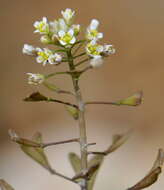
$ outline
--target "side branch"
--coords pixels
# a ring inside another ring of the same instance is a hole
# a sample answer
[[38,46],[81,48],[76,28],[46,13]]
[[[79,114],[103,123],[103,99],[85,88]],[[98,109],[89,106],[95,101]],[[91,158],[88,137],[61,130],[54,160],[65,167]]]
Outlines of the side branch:
[[85,105],[94,104],[99,104],[114,105],[119,106],[123,105],[130,106],[137,106],[141,104],[143,100],[143,93],[144,92],[140,91],[138,92],[137,92],[134,94],[124,99],[123,99],[113,102],[97,101],[89,101],[85,103]]
[[50,98],[46,100],[49,102],[54,102],[66,105],[74,107],[78,109],[78,106],[74,104],[68,103],[70,102],[66,102],[59,100]]
[[111,102],[97,101],[87,101],[89,102],[85,102],[85,105],[98,104],[111,105],[121,105],[115,102]]
[[79,139],[78,138],[74,138],[74,139],[65,140],[63,141],[55,142],[45,143],[40,146],[43,148],[47,148],[45,147],[56,145],[68,143],[75,142],[79,142]]

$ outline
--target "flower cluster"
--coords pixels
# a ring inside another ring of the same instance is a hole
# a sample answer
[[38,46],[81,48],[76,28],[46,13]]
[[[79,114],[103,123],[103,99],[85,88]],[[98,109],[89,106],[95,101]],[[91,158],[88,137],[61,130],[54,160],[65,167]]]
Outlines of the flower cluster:
[[[85,45],[85,52],[80,55],[86,55],[88,58],[85,60],[90,60],[89,62],[92,67],[100,67],[103,63],[103,58],[115,53],[115,50],[112,45],[104,44],[106,45],[101,45],[97,42],[103,38],[103,33],[99,32],[98,29],[99,25],[99,21],[95,19],[92,19],[89,26],[86,29],[85,35],[85,39],[79,40],[78,37],[81,28],[79,24],[75,24],[73,23],[75,15],[75,11],[68,8],[61,12],[62,17],[53,21],[49,21],[46,17],[43,17],[41,21],[36,21],[33,25],[35,29],[33,33],[38,33],[41,35],[40,38],[41,43],[48,45],[55,45],[58,49],[56,50],[52,50],[46,47],[45,48],[35,47],[31,45],[25,44],[23,48],[23,53],[35,57],[37,63],[40,63],[44,66],[48,64],[53,65],[58,65],[63,62],[67,62],[71,59],[68,56],[67,52],[72,50],[77,44],[84,43]],[[43,79],[40,75],[36,74],[28,73],[29,77],[29,84],[38,84],[42,83]],[[79,57],[80,56],[75,55],[75,57]]]
[[37,33],[42,34],[44,35],[41,37],[41,42],[49,44],[58,44],[58,43],[63,46],[68,47],[76,42],[76,37],[78,34],[80,30],[80,25],[74,25],[72,24],[75,13],[75,11],[71,11],[73,10],[67,8],[65,11],[61,11],[62,17],[64,18],[59,18],[58,20],[50,21],[49,23],[46,17],[43,17],[42,21],[36,21],[34,24],[35,29],[37,29],[33,32]]
[[51,64],[51,65],[60,63],[62,61],[62,57],[61,55],[57,53],[53,53],[53,51],[49,50],[51,49],[45,48],[42,49],[37,47],[36,48],[30,45],[26,44],[25,44],[22,51],[23,51],[24,54],[36,56],[36,59],[37,63],[42,63],[44,67],[47,63]]
[[103,38],[103,33],[102,33],[98,31],[99,21],[95,19],[93,19],[87,29],[86,34],[86,39],[88,40],[88,44],[86,46],[86,50],[87,54],[91,57],[91,59],[90,63],[92,67],[98,67],[102,65],[103,61],[103,57],[110,55],[115,53],[115,50],[112,45],[101,45],[97,43],[98,40]]

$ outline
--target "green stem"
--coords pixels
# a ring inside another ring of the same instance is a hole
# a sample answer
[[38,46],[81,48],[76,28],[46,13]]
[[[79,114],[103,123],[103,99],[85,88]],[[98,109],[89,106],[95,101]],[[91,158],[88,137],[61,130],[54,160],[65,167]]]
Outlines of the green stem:
[[[79,141],[80,145],[81,159],[81,166],[82,170],[86,170],[87,168],[87,141],[86,130],[85,115],[84,102],[83,102],[81,93],[80,88],[78,84],[78,80],[79,78],[73,75],[70,76],[72,76],[72,80],[75,93],[77,103],[79,116],[78,120],[79,126],[79,134],[80,136]],[[73,59],[72,54],[70,49],[67,53],[67,54],[69,61],[69,65],[70,71],[74,71],[75,70],[75,66],[73,62]],[[84,183],[81,186],[81,190],[87,190],[87,180],[85,177],[82,182]]]
[[64,72],[57,72],[51,73],[45,76],[46,79],[57,75],[66,74],[70,74],[70,73],[66,71]]

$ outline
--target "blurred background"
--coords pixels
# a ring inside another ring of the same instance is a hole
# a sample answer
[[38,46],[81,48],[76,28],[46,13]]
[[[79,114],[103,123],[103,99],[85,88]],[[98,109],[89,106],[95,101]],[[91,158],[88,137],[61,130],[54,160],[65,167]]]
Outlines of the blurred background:
[[[91,149],[98,150],[104,149],[111,143],[112,135],[118,133],[123,133],[131,129],[134,131],[128,142],[106,159],[99,175],[95,186],[95,190],[102,189],[125,189],[134,184],[140,179],[149,171],[156,156],[158,148],[164,148],[164,112],[163,108],[164,86],[163,88],[164,77],[163,73],[164,69],[163,61],[164,23],[164,1],[160,0],[123,0],[85,0],[81,1],[75,0],[62,0],[58,1],[54,0],[48,0],[44,1],[38,0],[0,0],[1,31],[0,40],[0,74],[1,78],[0,83],[1,87],[0,100],[0,178],[3,178],[15,187],[16,190],[22,189],[25,190],[40,190],[67,187],[67,190],[78,189],[77,186],[55,176],[50,176],[48,172],[43,169],[24,154],[15,143],[10,142],[7,132],[9,128],[15,129],[21,136],[29,138],[37,131],[43,132],[45,142],[57,141],[67,139],[78,136],[78,131],[77,124],[67,113],[62,105],[50,103],[26,103],[21,100],[34,91],[39,90],[43,93],[64,100],[71,100],[69,96],[57,95],[42,87],[36,87],[28,85],[26,73],[29,72],[46,74],[52,72],[52,69],[56,70],[56,68],[47,65],[46,67],[35,63],[33,58],[22,55],[22,47],[24,43],[39,45],[39,35],[33,33],[33,22],[46,16],[50,19],[54,19],[60,17],[60,11],[66,8],[71,8],[76,10],[76,22],[86,27],[92,18],[96,18],[101,21],[100,29],[104,34],[103,42],[113,43],[118,52],[107,60],[103,67],[87,72],[81,79],[80,85],[83,91],[83,96],[85,100],[102,100],[106,101],[117,100],[128,96],[142,89],[144,93],[144,104],[138,107],[116,107],[101,105],[96,105],[88,106],[86,114],[88,138],[89,142],[97,142],[96,146]],[[52,166],[61,172],[69,176],[73,176],[73,172],[67,158],[68,152],[72,151],[79,152],[79,146],[73,143],[48,148],[46,151]],[[59,86],[65,89],[72,89],[71,80],[66,77],[58,77],[53,81]],[[161,174],[160,178],[157,183],[148,189],[157,190],[164,187],[164,174]],[[64,70],[64,66],[57,69]]]

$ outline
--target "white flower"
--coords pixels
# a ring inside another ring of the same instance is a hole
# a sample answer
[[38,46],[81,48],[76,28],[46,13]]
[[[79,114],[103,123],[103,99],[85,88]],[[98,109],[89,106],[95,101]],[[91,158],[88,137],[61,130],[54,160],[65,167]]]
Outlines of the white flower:
[[50,27],[50,32],[54,34],[56,34],[61,30],[65,31],[66,32],[67,32],[69,27],[67,25],[64,20],[64,19],[61,18],[59,19],[49,23]]
[[91,59],[90,64],[92,67],[96,68],[102,66],[103,62],[102,56],[98,55],[96,56],[95,56]]
[[50,64],[56,64],[61,62],[62,60],[62,56],[59,54],[55,53],[55,54],[49,56],[48,60]]
[[45,64],[48,63],[48,60],[51,55],[53,55],[53,52],[47,48],[44,48],[43,50],[40,48],[36,48],[38,56],[37,55],[36,61],[39,63],[43,63],[43,66],[47,65]]
[[76,39],[74,35],[74,31],[75,30],[71,29],[67,32],[66,32],[62,30],[58,32],[58,36],[57,36],[61,45],[66,46],[67,45],[71,45],[75,43],[76,41]]
[[99,56],[103,51],[103,46],[98,44],[97,43],[96,41],[92,40],[91,42],[87,44],[86,49],[87,54],[92,57],[97,56]]
[[99,39],[103,38],[103,33],[99,33],[97,29],[98,29],[99,23],[99,21],[95,19],[92,19],[91,23],[90,24],[87,29],[86,38],[89,40],[96,40],[97,41]]
[[31,45],[25,44],[24,45],[22,50],[23,54],[31,55],[33,55],[31,56],[36,55],[36,48]]
[[97,29],[99,25],[99,21],[95,19],[92,19],[89,27],[88,28],[88,29],[93,30],[97,30]]
[[42,21],[37,21],[34,23],[34,27],[37,29],[34,31],[34,33],[47,34],[49,33],[49,25],[47,21],[47,19],[48,18],[44,17],[43,16]]
[[28,76],[29,74],[28,83],[29,84],[34,84],[35,85],[43,83],[45,79],[44,75],[40,74],[27,73]]
[[106,55],[114,54],[116,51],[114,47],[112,46],[114,45],[104,45],[103,48],[104,46],[103,54]]
[[67,24],[70,25],[72,22],[75,12],[76,11],[72,11],[72,10],[68,8],[66,9],[64,10],[66,11],[61,11],[61,13]]
[[74,30],[74,34],[77,35],[79,34],[80,30],[80,25],[78,24],[76,25],[72,25],[72,27],[70,27]]

